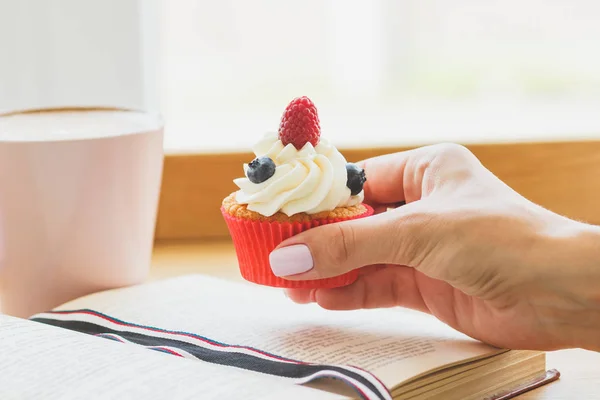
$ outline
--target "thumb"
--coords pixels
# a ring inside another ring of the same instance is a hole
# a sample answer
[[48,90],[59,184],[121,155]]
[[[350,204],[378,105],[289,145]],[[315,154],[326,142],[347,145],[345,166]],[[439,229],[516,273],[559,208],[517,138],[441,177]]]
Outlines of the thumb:
[[280,244],[270,255],[270,264],[274,275],[291,280],[309,280],[333,277],[367,265],[378,264],[396,264],[414,267],[427,251],[427,232],[430,231],[429,215],[413,212],[417,203],[412,203],[396,209],[365,218],[340,222],[316,227],[294,236]]

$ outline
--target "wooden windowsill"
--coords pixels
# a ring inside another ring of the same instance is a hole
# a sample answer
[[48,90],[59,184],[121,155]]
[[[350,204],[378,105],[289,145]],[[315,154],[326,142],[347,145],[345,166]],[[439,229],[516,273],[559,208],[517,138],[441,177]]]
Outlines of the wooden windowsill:
[[[482,162],[489,169],[510,186],[527,198],[551,210],[566,216],[591,223],[600,224],[600,209],[598,203],[600,189],[600,136],[596,134],[596,139],[573,139],[488,143],[464,143]],[[208,153],[180,153],[168,152],[165,157],[162,189],[160,198],[155,237],[157,241],[166,240],[222,240],[228,238],[228,232],[219,210],[221,200],[235,189],[232,179],[242,175],[242,164],[251,160],[254,155],[248,152]],[[368,148],[339,148],[349,161],[356,161],[382,154],[406,150],[418,146],[418,144],[401,146]]]

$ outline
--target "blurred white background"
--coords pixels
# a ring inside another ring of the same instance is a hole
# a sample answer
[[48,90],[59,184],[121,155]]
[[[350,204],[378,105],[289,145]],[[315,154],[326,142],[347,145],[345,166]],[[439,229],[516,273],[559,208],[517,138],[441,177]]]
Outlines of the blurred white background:
[[309,95],[319,109],[324,133],[340,146],[373,146],[435,142],[445,140],[464,142],[529,140],[600,136],[600,2],[596,0],[368,0],[307,0],[300,2],[269,0],[102,0],[0,0],[0,108],[71,103],[106,103],[145,108],[163,113],[167,121],[166,149],[172,151],[199,151],[246,150],[265,130],[276,130],[283,109],[294,96]]

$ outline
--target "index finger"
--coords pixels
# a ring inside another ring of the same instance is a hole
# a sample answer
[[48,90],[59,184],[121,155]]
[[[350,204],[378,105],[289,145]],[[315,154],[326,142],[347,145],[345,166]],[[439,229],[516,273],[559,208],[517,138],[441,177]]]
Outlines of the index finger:
[[[392,153],[374,157],[358,162],[357,165],[364,169],[367,180],[364,185],[365,202],[372,205],[393,205],[407,201],[407,196],[412,201],[416,200],[405,194],[413,192],[417,189],[420,197],[420,189],[421,179],[409,171],[410,167],[407,168],[410,159],[415,157],[415,152],[422,152],[421,148],[402,152]],[[416,184],[420,188],[414,188]]]

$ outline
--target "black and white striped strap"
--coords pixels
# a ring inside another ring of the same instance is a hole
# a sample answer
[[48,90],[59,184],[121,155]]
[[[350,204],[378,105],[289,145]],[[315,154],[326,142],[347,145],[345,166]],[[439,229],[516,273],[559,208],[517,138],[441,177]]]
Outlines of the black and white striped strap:
[[181,357],[240,368],[291,379],[295,384],[302,384],[321,378],[330,378],[340,380],[355,390],[360,397],[366,400],[392,400],[391,394],[382,382],[372,374],[362,369],[352,366],[344,366],[308,363],[283,357],[250,347],[223,343],[192,333],[168,330],[126,322],[90,309],[58,311],[36,314],[30,320],[125,343],[131,343],[155,350]]

